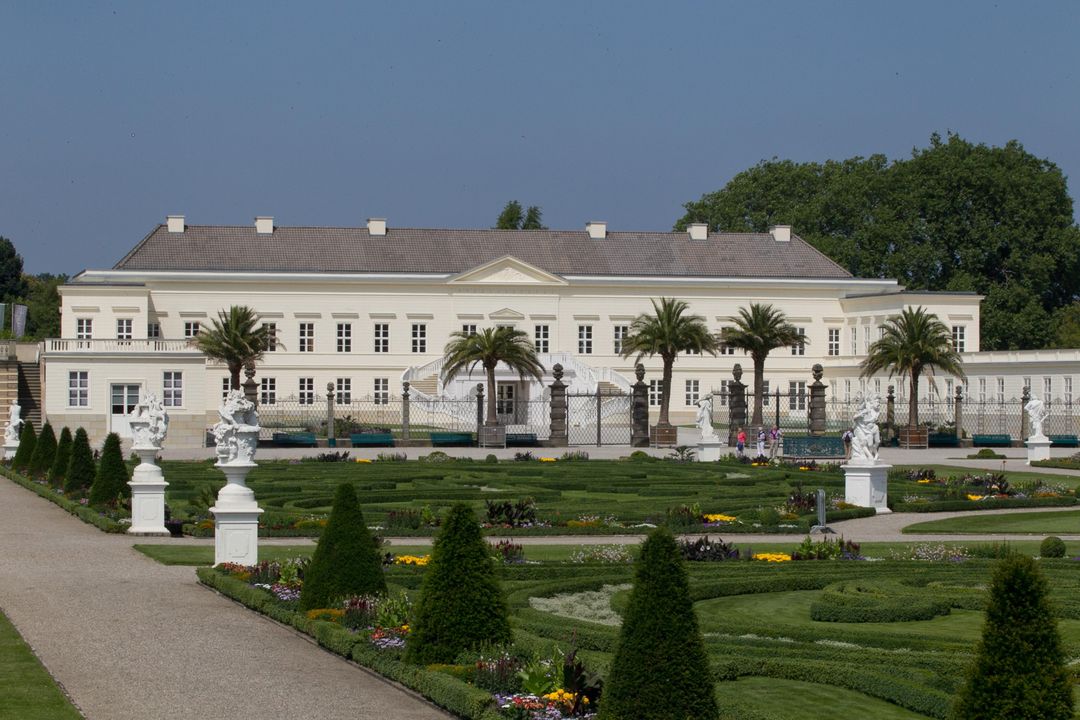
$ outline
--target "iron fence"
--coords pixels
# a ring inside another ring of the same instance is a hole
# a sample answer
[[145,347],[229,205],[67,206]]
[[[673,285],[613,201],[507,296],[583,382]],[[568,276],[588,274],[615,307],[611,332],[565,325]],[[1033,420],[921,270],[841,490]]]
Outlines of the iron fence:
[[632,437],[632,396],[621,392],[608,392],[598,391],[594,394],[570,393],[566,394],[567,408],[567,441],[569,445],[629,445]]

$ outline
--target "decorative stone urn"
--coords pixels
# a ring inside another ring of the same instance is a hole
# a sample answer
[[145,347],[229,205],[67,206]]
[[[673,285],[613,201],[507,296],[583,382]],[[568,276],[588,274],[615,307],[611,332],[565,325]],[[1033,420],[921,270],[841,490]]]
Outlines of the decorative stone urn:
[[258,562],[258,519],[263,511],[256,503],[253,491],[245,485],[246,476],[256,465],[254,460],[260,428],[254,404],[246,399],[242,391],[233,389],[229,392],[219,409],[220,420],[213,429],[218,460],[215,466],[226,475],[226,484],[219,492],[215,505],[209,509],[215,519],[215,566],[226,562],[252,566]]
[[165,527],[165,489],[168,485],[156,460],[166,436],[168,427],[168,416],[160,399],[153,393],[147,393],[128,416],[128,422],[131,429],[134,443],[132,449],[139,457],[141,462],[134,470],[132,479],[128,483],[131,488],[132,508],[132,523],[128,530],[129,534],[151,536],[170,536],[169,531]]
[[887,505],[887,475],[892,466],[881,462],[878,455],[881,440],[878,425],[878,419],[880,412],[880,400],[876,394],[869,394],[863,400],[853,419],[853,432],[850,461],[841,466],[845,476],[845,501],[852,505],[874,508],[879,515],[892,512]]

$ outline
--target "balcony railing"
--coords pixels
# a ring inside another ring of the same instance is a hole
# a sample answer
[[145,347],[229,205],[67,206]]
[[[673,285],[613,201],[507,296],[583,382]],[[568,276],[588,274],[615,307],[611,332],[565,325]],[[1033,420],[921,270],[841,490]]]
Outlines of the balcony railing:
[[187,340],[146,339],[134,340],[106,339],[47,339],[45,343],[46,353],[85,353],[89,354],[100,353],[116,353],[120,354],[129,353],[154,353],[167,352],[171,353],[184,352],[198,353],[198,351],[189,345]]

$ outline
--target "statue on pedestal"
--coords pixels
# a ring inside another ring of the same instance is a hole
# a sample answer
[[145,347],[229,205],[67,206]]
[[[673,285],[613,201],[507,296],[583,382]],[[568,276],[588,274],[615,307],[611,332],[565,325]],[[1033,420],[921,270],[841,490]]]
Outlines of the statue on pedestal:
[[21,406],[14,401],[9,408],[9,418],[4,433],[5,445],[17,445],[20,438],[21,427],[24,421],[21,418]]
[[1032,396],[1026,404],[1024,408],[1028,415],[1031,431],[1031,438],[1036,439],[1042,439],[1046,437],[1043,430],[1043,424],[1050,414],[1044,403],[1036,397]]
[[710,394],[698,400],[697,408],[696,424],[701,433],[701,440],[711,442],[719,441],[713,426],[713,402],[712,395]]
[[247,465],[253,463],[260,429],[254,403],[246,399],[244,393],[240,390],[234,389],[229,392],[218,410],[221,420],[211,429],[216,443],[216,454],[218,458],[218,465]]
[[134,447],[160,449],[167,434],[169,419],[162,402],[155,393],[149,392],[136,405],[128,417],[129,422],[132,432]]
[[853,418],[853,436],[851,442],[851,464],[864,465],[871,465],[878,463],[878,453],[881,440],[878,422],[880,411],[880,399],[876,393],[870,393],[862,401]]

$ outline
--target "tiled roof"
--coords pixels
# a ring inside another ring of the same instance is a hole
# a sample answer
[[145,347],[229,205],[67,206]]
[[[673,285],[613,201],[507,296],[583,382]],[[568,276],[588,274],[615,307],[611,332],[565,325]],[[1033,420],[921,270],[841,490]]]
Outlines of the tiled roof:
[[777,242],[769,233],[714,233],[705,240],[692,240],[683,232],[608,232],[605,239],[591,239],[586,231],[536,230],[528,231],[388,228],[385,236],[371,236],[366,228],[276,227],[272,234],[257,234],[253,226],[187,226],[182,233],[171,233],[161,224],[115,266],[117,270],[343,273],[459,273],[508,255],[557,275],[586,275],[799,278],[848,278],[852,275],[794,234],[789,242]]

